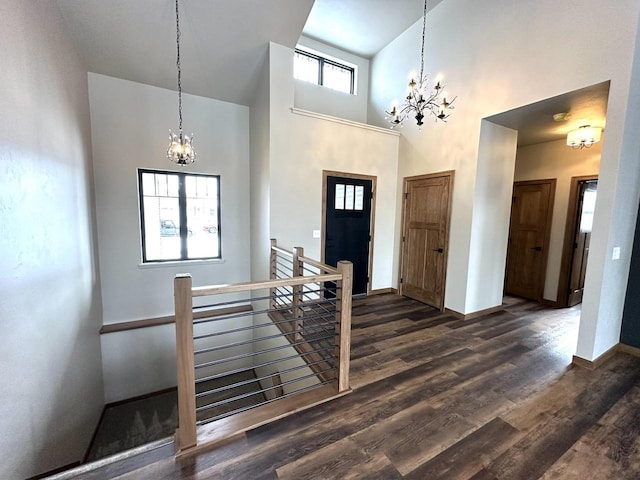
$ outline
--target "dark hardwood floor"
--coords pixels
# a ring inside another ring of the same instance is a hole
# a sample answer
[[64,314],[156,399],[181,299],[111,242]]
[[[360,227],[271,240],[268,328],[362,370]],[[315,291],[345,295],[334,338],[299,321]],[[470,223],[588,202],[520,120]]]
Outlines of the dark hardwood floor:
[[354,301],[351,378],[354,393],[249,432],[212,451],[178,460],[156,453],[156,457],[140,457],[138,464],[151,463],[131,471],[136,460],[130,458],[128,465],[114,464],[84,475],[80,478],[161,479],[420,479],[599,479],[640,479],[640,359],[620,352],[594,371],[569,366],[576,342],[579,308],[550,310],[534,303],[508,297],[503,310],[465,322],[400,296],[382,295]]

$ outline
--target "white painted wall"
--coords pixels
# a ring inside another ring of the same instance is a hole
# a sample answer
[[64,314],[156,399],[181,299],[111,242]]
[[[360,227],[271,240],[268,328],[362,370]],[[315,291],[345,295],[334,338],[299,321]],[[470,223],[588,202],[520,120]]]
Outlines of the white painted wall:
[[471,247],[467,283],[468,289],[464,311],[472,312],[486,309],[502,304],[503,286],[497,283],[491,283],[489,288],[480,288],[484,283],[485,278],[494,278],[504,274],[506,263],[506,254],[510,217],[512,186],[507,180],[514,177],[514,159],[517,143],[517,131],[483,120],[481,126],[477,173],[477,182],[473,203],[473,216],[471,234]]
[[598,175],[603,142],[605,138],[604,134],[601,142],[588,149],[576,150],[567,147],[565,140],[537,144],[518,148],[516,157],[514,181],[521,181],[545,179],[557,179],[553,211],[547,267],[543,297],[548,300],[557,301],[557,294],[569,200],[571,178],[577,176]]
[[103,355],[105,402],[109,403],[153,392],[172,387],[176,385],[176,366],[175,325],[172,324],[100,335]]
[[[223,262],[191,262],[141,267],[137,174],[137,167],[173,170],[179,170],[164,157],[168,142],[168,130],[177,128],[177,96],[176,92],[96,74],[89,74],[89,85],[100,261],[104,267],[101,271],[104,324],[173,314],[173,277],[180,272],[192,273],[194,286],[247,281],[250,277],[249,179],[249,112],[247,107],[191,95],[183,94],[183,110],[185,131],[196,133],[194,144],[199,158],[187,171],[221,175],[221,226]],[[174,342],[172,329],[163,327],[145,330],[146,335],[138,332],[103,335],[103,348],[106,401],[110,402],[175,385],[174,354],[170,347]],[[156,349],[162,349],[165,364],[158,365],[159,358]]]
[[359,122],[366,123],[367,115],[369,80],[369,60],[344,51],[307,37],[301,36],[298,43],[302,46],[333,58],[339,61],[347,62],[357,67],[355,87],[356,91],[354,95],[341,92],[325,87],[294,79],[294,107]]
[[[617,342],[632,244],[635,209],[627,206],[637,204],[640,185],[638,155],[640,138],[636,134],[638,92],[630,86],[640,4],[634,0],[622,0],[605,8],[596,0],[586,0],[578,10],[572,0],[540,0],[533,11],[527,3],[502,0],[448,0],[439,4],[429,13],[425,53],[425,69],[434,74],[444,73],[451,94],[458,94],[456,109],[446,125],[427,122],[421,133],[413,124],[405,126],[400,144],[399,177],[456,169],[450,251],[445,306],[464,313],[485,295],[490,296],[503,284],[504,272],[479,277],[483,283],[464,287],[482,244],[487,238],[470,231],[477,226],[474,215],[476,191],[487,178],[478,174],[481,120],[491,115],[611,79],[607,118],[607,141],[603,146],[599,193],[587,280],[578,350],[579,356],[592,359]],[[419,61],[421,22],[417,22],[375,57],[371,63],[369,122],[384,125],[383,110],[406,90],[406,72],[416,68]],[[611,262],[610,251],[614,245],[622,247],[621,261]],[[497,228],[504,228],[501,222],[486,218]],[[504,183],[512,183],[505,169]],[[577,50],[589,55],[576,55]]]
[[66,38],[60,19],[48,2],[28,2],[9,0],[0,4],[3,27],[0,31],[2,74],[0,132],[0,324],[0,383],[2,387],[0,406],[0,478],[13,479],[30,477],[82,459],[103,407],[102,367],[98,332],[101,322],[100,282],[95,247],[89,107],[86,72]]
[[269,112],[270,104],[269,60],[268,57],[263,66],[257,91],[250,108],[250,186],[251,234],[251,279],[256,281],[269,278],[269,263],[270,233],[269,229],[270,219],[270,178],[269,161],[270,131]]
[[[632,74],[628,91],[618,89],[614,95],[610,92],[607,113],[607,140],[603,146],[596,207],[583,303],[577,350],[577,355],[586,358],[597,358],[619,342],[622,317],[637,215],[636,206],[639,200],[640,172],[640,114],[640,33],[636,24]],[[612,97],[615,102],[626,101],[627,109],[623,112],[616,111],[613,117],[611,109]],[[612,260],[612,249],[619,246],[621,253],[620,260]],[[618,161],[610,161],[610,156],[620,144]],[[631,19],[638,19],[637,9],[628,11]],[[610,120],[616,119],[616,129],[611,128]]]
[[322,170],[328,170],[377,176],[377,188],[372,280],[372,289],[387,288],[395,284],[397,279],[393,277],[393,255],[397,242],[391,225],[395,224],[396,216],[398,135],[394,132],[369,128],[365,125],[346,124],[292,113],[294,84],[292,74],[294,50],[272,43],[270,50],[271,72],[270,143],[270,180],[271,236],[277,238],[278,242],[287,248],[301,246],[305,248],[305,256],[321,259],[321,240],[312,238],[312,231],[322,229]]

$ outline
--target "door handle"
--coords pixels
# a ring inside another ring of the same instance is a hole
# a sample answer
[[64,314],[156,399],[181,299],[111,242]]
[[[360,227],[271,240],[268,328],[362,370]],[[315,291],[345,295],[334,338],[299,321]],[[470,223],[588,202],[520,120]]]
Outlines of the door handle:
[[433,250],[434,252],[443,253],[443,248],[438,248]]
[[538,251],[542,251],[542,247],[540,246],[534,246],[536,247],[531,247],[531,249]]

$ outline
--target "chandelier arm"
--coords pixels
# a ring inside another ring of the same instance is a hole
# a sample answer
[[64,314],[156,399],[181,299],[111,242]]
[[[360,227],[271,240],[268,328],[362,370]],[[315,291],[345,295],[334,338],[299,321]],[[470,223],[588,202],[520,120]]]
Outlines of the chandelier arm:
[[451,101],[447,102],[447,108],[451,109],[455,108],[452,106],[457,98],[457,96],[455,96]]
[[406,104],[397,112],[401,115],[404,115],[413,108],[415,108],[408,104]]
[[414,101],[413,103],[413,99],[409,100],[409,98],[405,104],[404,104],[402,109],[403,111],[406,110],[414,108],[416,108],[417,105]]

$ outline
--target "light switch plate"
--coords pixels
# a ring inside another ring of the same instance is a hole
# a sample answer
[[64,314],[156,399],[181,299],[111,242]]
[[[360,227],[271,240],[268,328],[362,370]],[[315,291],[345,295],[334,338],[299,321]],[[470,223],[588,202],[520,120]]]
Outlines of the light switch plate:
[[313,230],[313,238],[315,239],[319,239],[321,237],[321,233],[320,230]]
[[619,260],[620,258],[621,251],[620,247],[613,247],[612,254],[612,260]]

